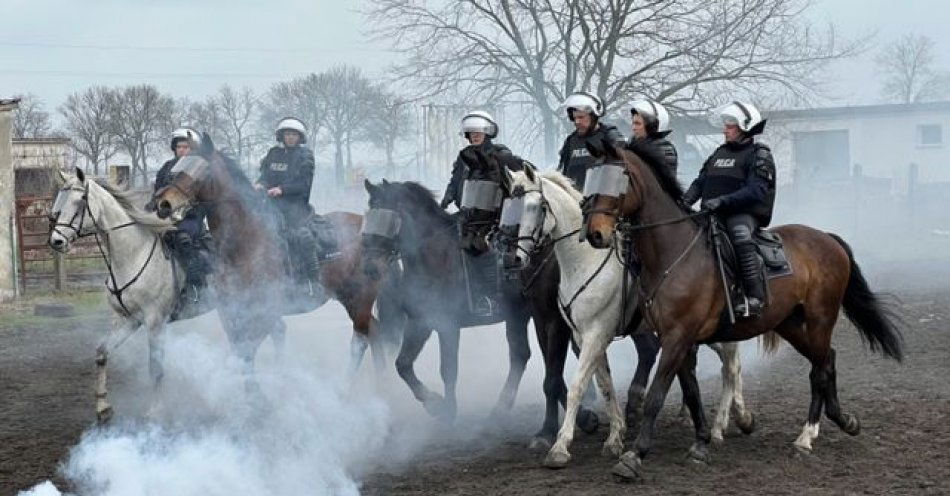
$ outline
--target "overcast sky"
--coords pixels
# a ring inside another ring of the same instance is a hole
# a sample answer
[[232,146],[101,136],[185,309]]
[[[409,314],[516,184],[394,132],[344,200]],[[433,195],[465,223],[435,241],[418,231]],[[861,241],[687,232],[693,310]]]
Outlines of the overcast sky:
[[[384,43],[374,43],[366,37],[367,26],[356,8],[369,0],[291,0],[269,1],[247,0],[1,0],[4,29],[0,33],[0,97],[32,91],[45,100],[49,110],[60,104],[67,94],[94,84],[152,83],[173,94],[198,99],[225,83],[262,89],[279,80],[324,69],[338,63],[356,64],[372,75],[379,75],[392,57]],[[942,0],[817,0],[809,15],[817,23],[834,22],[844,37],[876,32],[879,45],[909,31],[927,35],[935,40],[940,54],[950,48],[950,34],[947,29],[948,3]],[[857,59],[829,69],[827,77],[834,103],[873,103],[879,86],[873,79],[873,51]],[[941,65],[950,68],[947,57],[940,58]]]

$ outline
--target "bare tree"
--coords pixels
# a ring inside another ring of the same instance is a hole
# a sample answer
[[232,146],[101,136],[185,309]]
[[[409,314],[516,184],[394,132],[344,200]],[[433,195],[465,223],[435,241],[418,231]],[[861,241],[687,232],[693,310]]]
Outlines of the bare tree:
[[44,110],[44,105],[41,99],[30,92],[29,94],[14,95],[20,100],[17,110],[13,111],[13,118],[12,125],[14,138],[34,138],[48,136],[52,127],[49,113]]
[[[317,75],[317,88],[324,103],[322,123],[334,145],[335,153],[335,175],[337,187],[343,187],[346,170],[352,168],[352,144],[359,140],[363,125],[371,108],[371,103],[376,91],[369,79],[365,77],[359,69],[351,66],[341,65]],[[343,152],[345,146],[346,152],[346,161],[344,167]]]
[[554,159],[555,135],[564,121],[557,106],[571,92],[583,89],[602,96],[611,110],[640,95],[651,97],[679,110],[706,109],[725,98],[779,88],[796,93],[811,93],[819,82],[810,77],[821,63],[857,52],[860,42],[837,46],[833,28],[817,34],[802,20],[807,0],[455,0],[434,3],[409,0],[377,0],[367,13],[375,26],[375,34],[390,41],[406,55],[406,62],[396,67],[398,78],[411,80],[422,95],[434,95],[452,91],[463,93],[456,96],[482,102],[504,97],[529,98],[540,113],[547,161]]
[[157,88],[151,85],[138,85],[118,89],[109,94],[110,132],[114,137],[119,150],[130,158],[132,169],[130,182],[134,183],[136,175],[140,178],[142,186],[148,183],[148,158],[153,155],[156,144],[165,142],[166,137],[175,124],[175,103],[172,97],[161,94]]
[[911,103],[938,99],[947,93],[948,85],[948,75],[937,71],[934,66],[935,60],[935,44],[931,38],[921,35],[908,34],[882,49],[876,59],[877,68],[884,77],[881,93],[886,99],[902,103]]
[[394,153],[396,145],[400,139],[408,135],[411,130],[412,118],[408,106],[408,101],[404,98],[388,92],[384,89],[377,87],[374,94],[369,100],[370,109],[364,122],[364,135],[367,140],[385,151],[386,157],[386,176],[392,177],[395,171],[394,158]]
[[245,156],[251,146],[251,132],[250,125],[257,112],[257,97],[251,89],[246,87],[238,91],[225,84],[219,91],[216,100],[221,114],[224,119],[223,133],[227,147],[235,156],[239,163],[244,164]]
[[77,92],[68,96],[64,104],[59,107],[59,112],[65,120],[65,129],[67,134],[71,139],[71,146],[80,155],[85,158],[88,164],[92,166],[94,175],[100,175],[99,166],[114,156],[117,152],[114,140],[110,132],[109,111],[110,89],[102,86],[93,86],[81,93]]

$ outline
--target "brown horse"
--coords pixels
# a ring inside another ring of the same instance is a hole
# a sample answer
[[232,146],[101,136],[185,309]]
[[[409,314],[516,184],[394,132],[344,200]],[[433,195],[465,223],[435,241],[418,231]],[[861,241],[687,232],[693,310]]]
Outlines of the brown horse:
[[[280,316],[291,313],[283,303],[287,282],[286,259],[276,227],[274,212],[259,193],[254,191],[249,181],[235,163],[215,149],[209,137],[205,134],[200,152],[182,158],[174,170],[176,174],[170,185],[156,192],[155,201],[160,217],[167,217],[200,203],[212,206],[208,221],[213,241],[212,246],[216,260],[215,287],[218,295],[220,312],[229,337],[241,356],[250,362],[264,335],[258,330],[282,321]],[[373,350],[374,361],[378,371],[384,369],[386,353],[383,346],[387,340],[372,313],[381,282],[365,276],[361,266],[362,256],[360,229],[363,217],[352,213],[332,212],[325,216],[334,227],[341,256],[324,263],[320,274],[322,286],[344,306],[353,324],[354,333],[351,360],[351,372],[355,372],[368,344]]]
[[[711,219],[704,213],[696,214],[679,204],[682,188],[660,163],[647,154],[640,156],[608,145],[593,152],[610,158],[602,167],[624,167],[628,185],[619,196],[595,195],[585,203],[586,239],[600,249],[617,242],[616,229],[629,236],[642,267],[639,288],[643,315],[660,336],[663,351],[658,370],[647,396],[643,422],[633,451],[623,454],[613,473],[626,478],[639,478],[641,462],[651,448],[656,420],[675,374],[683,381],[684,395],[696,428],[696,441],[689,454],[698,461],[706,461],[709,437],[694,374],[696,343],[746,340],[773,329],[811,363],[811,403],[803,430],[794,445],[808,452],[817,436],[821,410],[846,433],[857,436],[861,428],[856,416],[842,412],[837,394],[834,348],[830,347],[832,334],[841,307],[872,350],[899,361],[902,357],[902,339],[891,314],[869,287],[847,244],[837,236],[802,225],[786,225],[772,229],[782,237],[794,274],[769,281],[770,305],[760,317],[740,320],[733,326],[721,324],[726,296],[711,244],[705,236]],[[627,230],[618,226],[618,219],[626,220]]]

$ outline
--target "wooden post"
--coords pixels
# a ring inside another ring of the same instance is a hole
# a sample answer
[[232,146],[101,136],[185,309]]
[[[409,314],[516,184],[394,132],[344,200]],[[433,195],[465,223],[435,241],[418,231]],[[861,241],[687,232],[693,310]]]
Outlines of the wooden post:
[[12,156],[12,113],[17,107],[19,99],[8,100],[0,99],[0,302],[11,300],[15,297],[15,289],[17,282],[14,275],[15,257],[13,246],[13,223],[11,219],[15,214],[15,179]]
[[55,283],[55,291],[60,292],[67,290],[66,277],[66,262],[64,254],[54,250],[54,257]]

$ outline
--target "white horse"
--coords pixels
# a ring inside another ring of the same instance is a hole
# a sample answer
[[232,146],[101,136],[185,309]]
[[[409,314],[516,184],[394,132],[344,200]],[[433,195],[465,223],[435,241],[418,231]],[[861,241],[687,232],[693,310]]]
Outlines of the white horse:
[[[586,385],[594,373],[606,402],[610,421],[610,431],[603,448],[604,453],[616,456],[621,454],[625,423],[611,380],[606,352],[617,331],[627,324],[620,322],[621,314],[631,316],[633,309],[620,309],[624,303],[620,288],[626,271],[614,250],[599,250],[585,242],[579,243],[575,236],[582,224],[581,195],[566,177],[557,172],[546,172],[538,176],[529,169],[524,172],[511,172],[511,186],[516,191],[523,191],[518,253],[531,254],[545,237],[555,240],[554,248],[560,269],[559,297],[563,315],[572,328],[575,340],[580,348],[579,365],[568,392],[565,416],[557,439],[543,462],[548,467],[562,467],[570,461],[569,446],[572,441],[578,406]],[[714,347],[723,363],[722,373],[723,383],[720,405],[712,432],[712,437],[720,442],[732,408],[742,431],[750,432],[754,421],[751,413],[746,410],[741,392],[740,361],[737,344],[729,343]]]
[[[150,377],[153,384],[151,412],[163,374],[159,339],[167,321],[174,310],[184,282],[184,269],[172,259],[161,238],[164,232],[174,228],[172,223],[137,210],[131,193],[86,178],[78,168],[75,176],[60,173],[61,186],[50,214],[52,222],[49,242],[50,247],[60,252],[67,252],[72,242],[83,236],[95,236],[109,273],[105,286],[110,293],[108,301],[114,313],[112,326],[108,335],[97,347],[96,415],[100,423],[111,419],[113,410],[107,398],[107,355],[142,326],[148,331]],[[274,336],[275,342],[284,336]]]

